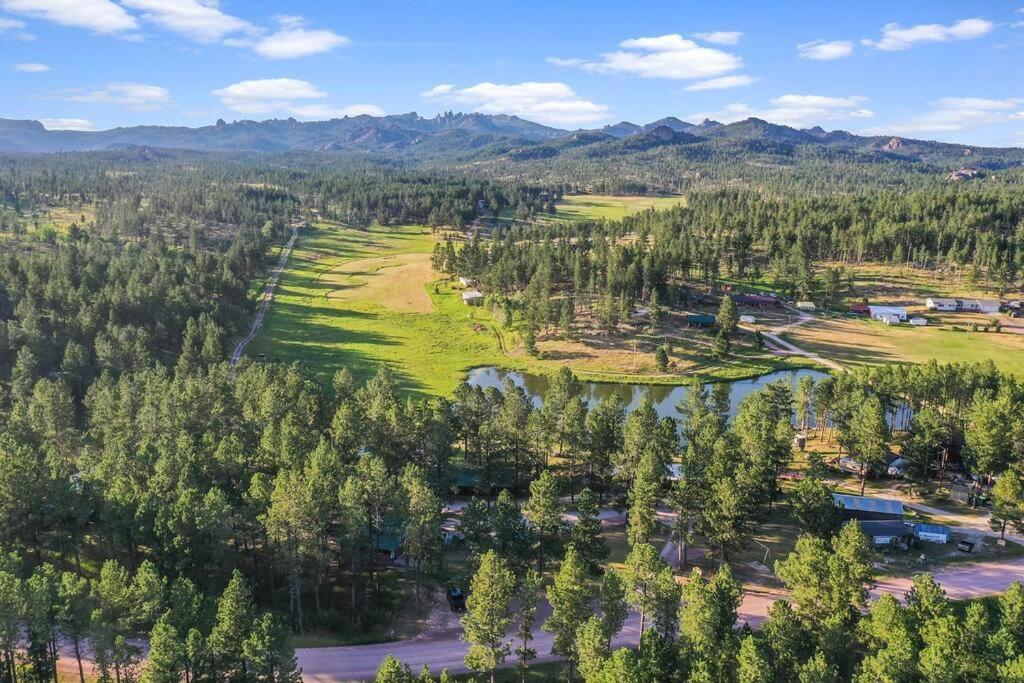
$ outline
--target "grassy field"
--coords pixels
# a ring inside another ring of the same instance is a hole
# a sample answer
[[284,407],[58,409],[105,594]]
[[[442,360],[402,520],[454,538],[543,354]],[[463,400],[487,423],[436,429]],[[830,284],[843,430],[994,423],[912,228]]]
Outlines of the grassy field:
[[298,360],[326,381],[341,367],[348,367],[361,381],[370,378],[383,362],[390,366],[406,390],[419,395],[449,395],[470,367],[490,364],[502,355],[494,322],[484,309],[466,307],[450,284],[434,282],[428,259],[435,239],[428,229],[416,225],[362,230],[323,224],[304,230],[296,244],[264,328],[248,352],[252,355],[263,353],[268,359]]
[[893,362],[919,363],[934,359],[940,362],[975,362],[991,360],[1003,371],[1024,376],[1024,335],[1005,330],[1001,332],[969,332],[967,326],[973,321],[986,321],[986,317],[965,315],[955,318],[959,331],[952,328],[953,315],[933,316],[928,327],[913,327],[908,325],[890,326],[874,320],[844,318],[823,318],[799,327],[792,328],[785,333],[784,338],[802,348],[850,366],[871,365]]
[[680,196],[661,197],[647,196],[574,195],[565,197],[556,204],[559,217],[573,220],[592,219],[618,220],[626,216],[648,209],[665,209],[685,203],[685,198]]
[[663,338],[623,330],[615,334],[582,334],[573,340],[547,334],[539,340],[540,358],[528,356],[517,333],[500,327],[485,308],[464,306],[458,288],[431,271],[430,254],[436,237],[424,226],[377,227],[362,230],[324,223],[301,232],[260,335],[247,351],[251,355],[263,354],[267,359],[303,363],[322,380],[329,380],[338,369],[348,367],[361,381],[370,378],[384,362],[393,369],[403,388],[416,395],[449,395],[472,367],[493,366],[550,375],[567,363],[581,378],[592,381],[679,384],[694,375],[711,380],[737,379],[801,365],[800,359],[782,359],[756,351],[747,343],[738,343],[736,357],[721,362],[710,355],[712,336],[705,331],[677,329],[667,322],[662,332],[673,337],[672,370],[665,374],[657,370],[653,351]]

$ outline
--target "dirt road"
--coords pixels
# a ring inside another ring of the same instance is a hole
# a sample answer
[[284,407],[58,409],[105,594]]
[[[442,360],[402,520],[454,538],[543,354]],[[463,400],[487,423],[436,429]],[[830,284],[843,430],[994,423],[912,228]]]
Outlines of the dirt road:
[[292,234],[282,251],[279,259],[272,272],[263,290],[257,314],[247,335],[237,343],[229,362],[232,367],[236,366],[248,345],[256,336],[263,323],[265,315],[271,304],[276,287],[298,235],[299,225],[292,225]]

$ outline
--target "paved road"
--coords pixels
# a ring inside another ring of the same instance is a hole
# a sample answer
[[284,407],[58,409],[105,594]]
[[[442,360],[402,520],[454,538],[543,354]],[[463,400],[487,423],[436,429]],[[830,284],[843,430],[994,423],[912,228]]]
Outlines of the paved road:
[[[372,679],[382,659],[390,653],[417,670],[426,663],[435,674],[445,667],[452,673],[465,671],[463,660],[469,646],[461,640],[461,629],[456,625],[409,640],[370,645],[308,649],[297,650],[298,661],[303,670],[303,680],[318,683]],[[960,565],[936,570],[932,573],[951,599],[959,600],[1003,593],[1014,580],[1024,582],[1024,559],[1009,561]],[[770,605],[782,596],[781,592],[746,592],[741,603],[738,622],[757,627],[765,621]],[[911,585],[911,578],[888,578],[878,582],[871,594],[873,600],[885,592],[902,598]],[[631,614],[615,645],[636,645],[639,641],[639,615]],[[549,654],[553,635],[538,630],[532,646],[539,652],[538,661],[550,661],[557,658]]]
[[292,234],[282,251],[281,255],[264,288],[257,314],[247,335],[236,345],[229,362],[232,367],[236,366],[248,345],[257,335],[263,323],[265,315],[271,304],[276,287],[298,235],[299,226],[292,225]]

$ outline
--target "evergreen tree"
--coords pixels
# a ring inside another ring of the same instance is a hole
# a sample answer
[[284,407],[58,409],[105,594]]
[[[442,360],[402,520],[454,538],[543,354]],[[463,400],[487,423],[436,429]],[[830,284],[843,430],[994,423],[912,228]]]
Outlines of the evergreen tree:
[[512,605],[515,589],[515,579],[506,562],[491,550],[481,557],[479,568],[473,578],[466,606],[466,614],[462,617],[463,637],[471,646],[465,660],[467,667],[475,671],[488,673],[492,683],[494,679],[494,670],[503,663],[510,649],[504,637],[514,616]]
[[590,604],[592,594],[585,564],[574,546],[570,544],[568,548],[563,562],[554,577],[553,583],[547,587],[547,597],[553,612],[543,625],[544,630],[555,634],[551,651],[564,655],[569,661],[569,678],[572,679],[572,671],[576,661],[576,632],[592,608]]
[[599,509],[598,496],[586,487],[580,493],[577,499],[577,510],[578,518],[569,535],[569,541],[576,549],[591,574],[597,574],[603,561],[608,557],[609,551],[607,542],[601,534],[601,522],[599,516]]

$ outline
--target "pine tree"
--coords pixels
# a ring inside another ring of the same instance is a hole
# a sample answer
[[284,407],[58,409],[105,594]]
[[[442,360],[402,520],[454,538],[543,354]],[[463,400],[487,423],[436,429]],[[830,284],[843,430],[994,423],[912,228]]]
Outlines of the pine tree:
[[647,449],[643,454],[629,493],[629,509],[627,539],[630,545],[648,542],[657,524],[656,507],[662,483],[663,469],[653,449]]
[[535,537],[535,548],[539,573],[543,573],[546,558],[557,551],[562,532],[562,519],[563,507],[559,499],[558,481],[548,470],[544,470],[539,477],[530,484],[530,497],[523,509],[523,513],[529,521]]
[[494,679],[494,670],[503,663],[509,652],[509,647],[504,637],[514,616],[512,605],[515,589],[515,579],[506,562],[491,549],[481,557],[479,568],[473,578],[470,592],[466,605],[466,613],[462,618],[463,638],[471,645],[465,659],[467,667],[475,671],[488,673],[492,683]]
[[291,631],[280,619],[269,612],[253,620],[252,628],[243,645],[244,658],[249,663],[252,673],[258,680],[273,681],[277,683],[301,683],[301,671],[297,666],[294,649],[291,643]]
[[585,564],[574,546],[569,544],[565,557],[551,584],[547,589],[547,597],[552,609],[552,614],[543,625],[543,629],[554,634],[552,651],[564,655],[569,661],[569,678],[572,679],[572,672],[576,659],[576,630],[591,611],[590,601],[592,594]]
[[529,668],[529,664],[537,655],[536,650],[530,647],[530,643],[534,638],[533,631],[542,582],[540,575],[533,571],[528,571],[518,593],[520,602],[519,613],[519,625],[516,635],[516,639],[519,643],[515,650],[517,661],[516,667],[522,680],[525,681]]
[[244,653],[244,645],[253,623],[254,607],[249,587],[243,575],[236,568],[224,592],[218,601],[217,611],[214,625],[209,637],[209,648],[220,670],[226,673],[238,669],[245,670]]
[[577,499],[577,510],[578,518],[570,533],[569,540],[574,546],[587,567],[589,572],[596,575],[599,571],[601,563],[608,557],[609,549],[606,541],[601,534],[601,522],[599,518],[598,496],[588,488],[584,488],[580,493]]
[[774,675],[770,664],[761,652],[754,635],[748,635],[741,640],[738,658],[737,683],[772,683]]
[[150,633],[150,647],[141,678],[142,683],[177,683],[182,679],[184,672],[185,646],[174,627],[167,622],[162,616],[157,622]]
[[600,680],[601,673],[607,661],[611,655],[609,644],[600,619],[595,616],[591,616],[580,626],[576,632],[574,647],[577,653],[579,673],[585,683],[593,683]]

